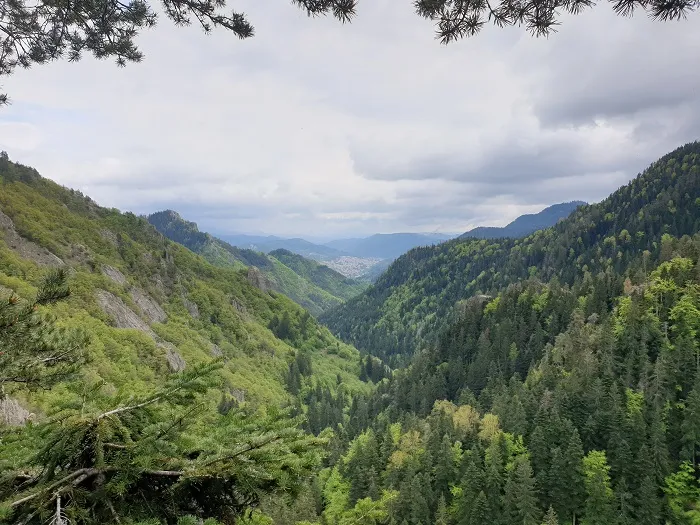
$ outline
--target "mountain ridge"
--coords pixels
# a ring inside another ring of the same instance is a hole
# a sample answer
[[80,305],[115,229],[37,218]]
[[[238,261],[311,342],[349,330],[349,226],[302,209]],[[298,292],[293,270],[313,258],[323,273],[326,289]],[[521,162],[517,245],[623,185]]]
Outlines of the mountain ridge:
[[[213,264],[224,267],[229,266],[234,268],[255,267],[261,271],[270,287],[286,295],[302,306],[306,308],[314,315],[318,315],[327,309],[339,304],[360,292],[364,288],[361,284],[349,279],[329,268],[324,271],[319,263],[306,259],[287,258],[288,262],[294,261],[295,270],[273,255],[233,246],[208,233],[200,232],[196,223],[188,221],[172,210],[166,210],[148,215],[148,221],[155,226],[157,230],[172,240],[181,244],[204,257]],[[318,276],[316,280],[308,278],[313,275]]]
[[531,277],[547,281],[555,278],[572,286],[589,274],[596,274],[609,266],[613,272],[634,271],[634,267],[628,268],[633,254],[648,250],[651,258],[659,255],[663,233],[680,236],[699,230],[700,206],[693,197],[699,194],[700,144],[694,142],[681,147],[651,164],[643,173],[599,203],[579,207],[568,217],[550,228],[538,231],[523,239],[457,239],[428,248],[415,248],[392,263],[388,270],[365,292],[326,314],[320,319],[345,341],[351,341],[361,350],[373,352],[380,357],[410,355],[426,342],[421,334],[436,334],[455,303],[479,294],[493,294],[510,284]]
[[466,232],[459,236],[459,238],[478,238],[482,239],[512,237],[524,237],[538,230],[553,226],[557,222],[567,217],[578,207],[587,203],[583,201],[570,201],[570,202],[554,204],[549,206],[537,213],[521,215],[510,223],[503,227],[498,227],[480,226]]

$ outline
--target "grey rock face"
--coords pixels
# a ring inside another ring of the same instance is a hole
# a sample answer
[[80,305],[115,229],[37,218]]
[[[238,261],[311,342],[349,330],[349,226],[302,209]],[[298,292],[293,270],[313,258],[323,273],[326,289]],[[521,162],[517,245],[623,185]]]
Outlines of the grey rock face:
[[161,323],[165,322],[167,319],[167,315],[159,304],[141,289],[134,287],[130,292],[131,298],[141,311],[144,316],[148,319],[150,323],[156,322]]
[[21,236],[17,232],[11,218],[0,211],[0,235],[2,235],[9,248],[17,252],[23,258],[31,260],[42,266],[56,267],[64,265],[64,261],[48,250]]
[[111,266],[107,265],[102,265],[102,273],[108,277],[113,281],[119,285],[124,286],[127,284],[127,280],[125,276],[117,269]]
[[0,399],[0,423],[9,426],[22,426],[31,418],[32,414],[20,405],[18,401],[9,397]]
[[97,302],[104,312],[112,318],[118,328],[125,328],[136,329],[148,334],[155,338],[155,334],[147,324],[124,303],[122,299],[104,290],[97,291]]

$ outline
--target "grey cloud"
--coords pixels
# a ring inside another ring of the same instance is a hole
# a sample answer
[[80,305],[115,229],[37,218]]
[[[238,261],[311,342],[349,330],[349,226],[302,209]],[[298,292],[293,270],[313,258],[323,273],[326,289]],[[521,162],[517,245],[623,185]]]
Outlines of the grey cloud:
[[522,29],[500,30],[489,28],[477,37],[445,47],[432,40],[430,25],[416,17],[409,1],[379,0],[361,5],[359,19],[346,27],[327,19],[310,20],[290,4],[253,2],[243,6],[257,26],[257,37],[242,43],[219,31],[206,38],[195,30],[175,28],[165,23],[141,38],[147,61],[122,70],[103,62],[59,63],[18,73],[4,85],[16,101],[2,116],[0,143],[16,159],[37,166],[45,175],[90,194],[103,204],[142,213],[170,207],[209,230],[332,235],[398,231],[456,231],[480,224],[504,224],[517,215],[565,199],[599,200],[635,175],[657,157],[700,134],[700,70],[694,67],[700,48],[697,18],[681,24],[618,19],[603,7],[564,21],[557,34],[546,40],[529,38]]
[[691,66],[700,54],[700,39],[697,32],[697,20],[694,16],[682,22],[659,23],[640,16],[630,19],[612,16],[601,9],[567,22],[548,48],[532,44],[528,48],[541,52],[537,65],[527,64],[537,71],[536,81],[531,87],[535,112],[544,125],[552,127],[586,124],[600,118],[632,118],[651,111],[675,108],[687,102],[696,100],[700,91],[700,69]]

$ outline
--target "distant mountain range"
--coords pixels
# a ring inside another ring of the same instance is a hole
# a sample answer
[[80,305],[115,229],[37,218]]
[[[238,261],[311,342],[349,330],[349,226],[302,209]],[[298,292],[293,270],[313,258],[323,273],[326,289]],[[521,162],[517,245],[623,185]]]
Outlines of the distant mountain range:
[[507,238],[514,238],[523,237],[542,229],[555,225],[558,221],[568,217],[576,208],[587,203],[582,201],[574,201],[552,205],[546,208],[539,213],[522,215],[504,227],[477,227],[461,235],[460,238],[479,238],[484,239]]
[[344,239],[328,242],[325,246],[344,252],[356,257],[388,259],[395,259],[411,249],[420,246],[429,246],[443,242],[455,236],[440,234],[406,233],[394,233],[392,234],[377,234],[364,238]]
[[286,250],[319,261],[323,261],[350,254],[340,251],[325,245],[313,243],[301,238],[283,238],[276,236],[262,236],[239,234],[217,234],[218,238],[234,246],[253,250],[266,253],[281,249]]
[[[149,215],[148,220],[163,235],[199,254],[216,266],[235,268],[256,267],[262,275],[254,278],[265,282],[267,286],[286,295],[313,314],[318,315],[327,309],[338,305],[361,291],[366,285],[361,284],[314,260],[309,259],[288,250],[279,249],[267,254],[252,249],[236,247],[207,233],[199,231],[197,224],[183,219],[176,211],[166,210]],[[298,238],[297,246],[311,244]]]
[[334,240],[324,243],[314,243],[301,238],[285,238],[272,235],[268,236],[239,234],[218,234],[217,238],[226,244],[226,251],[236,254],[236,258],[247,264],[252,264],[266,253],[274,257],[280,253],[295,254],[320,262],[326,265],[347,277],[351,277],[363,282],[374,282],[387,268],[391,262],[413,248],[433,246],[457,237],[494,238],[523,237],[541,229],[553,226],[560,220],[569,216],[577,207],[586,203],[581,200],[552,205],[536,214],[522,215],[504,227],[478,227],[459,236],[439,233],[406,233],[376,234],[362,238],[351,238]]

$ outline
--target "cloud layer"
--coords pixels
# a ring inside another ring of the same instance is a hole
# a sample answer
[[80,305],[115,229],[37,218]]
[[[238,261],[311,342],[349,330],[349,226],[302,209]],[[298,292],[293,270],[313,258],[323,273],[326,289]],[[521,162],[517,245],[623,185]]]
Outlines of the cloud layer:
[[700,137],[700,45],[696,15],[684,22],[656,23],[638,15],[632,19],[617,18],[607,4],[563,21],[558,33],[546,39],[533,39],[521,29],[486,28],[476,37],[443,47],[432,38],[432,27],[413,13],[410,0],[361,1],[357,20],[347,26],[330,19],[310,19],[287,2],[237,2],[256,25],[256,37],[242,42],[220,31],[206,37],[194,28],[175,28],[166,20],[139,39],[147,60],[123,69],[87,58],[78,64],[58,63],[18,72],[3,83],[14,103],[0,112],[0,149],[58,182],[85,191],[102,204],[145,214],[170,206],[212,232],[259,232],[333,236],[396,231],[461,231],[480,224],[505,224],[514,217],[566,199],[599,200],[637,174],[654,159],[681,144]]

